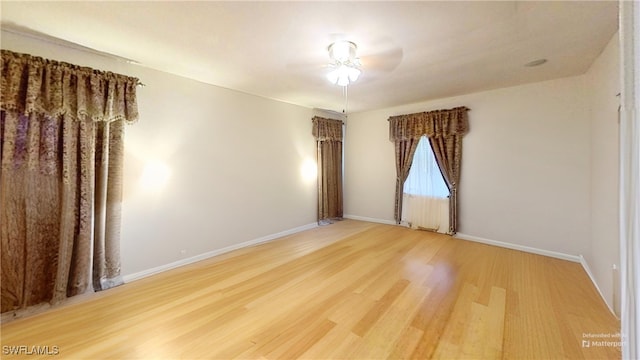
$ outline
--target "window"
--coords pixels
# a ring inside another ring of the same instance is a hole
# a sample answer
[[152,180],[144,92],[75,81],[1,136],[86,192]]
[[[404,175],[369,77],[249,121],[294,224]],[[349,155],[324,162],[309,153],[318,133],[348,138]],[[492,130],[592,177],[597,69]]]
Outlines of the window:
[[408,177],[404,185],[404,193],[406,194],[442,198],[448,197],[450,193],[435,159],[432,149],[426,136],[422,136],[418,144],[413,160]]

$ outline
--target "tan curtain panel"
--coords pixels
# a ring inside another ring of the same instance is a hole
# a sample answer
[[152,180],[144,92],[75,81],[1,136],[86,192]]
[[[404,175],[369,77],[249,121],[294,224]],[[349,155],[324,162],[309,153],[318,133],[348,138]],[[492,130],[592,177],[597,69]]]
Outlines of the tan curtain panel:
[[[120,218],[123,123],[135,122],[138,117],[136,98],[138,79],[2,50],[0,126],[0,201],[1,279],[1,308],[3,313],[46,302],[55,303],[67,297],[85,292],[92,284],[98,291],[120,282],[119,230]],[[92,263],[94,280],[90,279]]]
[[403,190],[404,184],[408,176],[416,149],[420,139],[409,138],[405,140],[399,140],[394,142],[396,158],[396,171],[397,175],[396,180],[396,184],[394,214],[395,219],[398,224],[400,224],[402,216],[403,201]]
[[434,152],[436,160],[450,192],[450,226],[449,233],[453,234],[457,232],[457,195],[459,185],[462,151],[462,138],[468,131],[468,118],[467,113],[469,109],[465,107],[456,108],[389,117],[389,129],[390,139],[395,145],[397,178],[396,183],[395,208],[394,215],[396,222],[400,223],[402,216],[402,203],[404,183],[408,175],[417,143],[422,136],[426,135]]
[[316,139],[317,147],[318,177],[318,223],[328,222],[332,219],[341,219],[343,215],[342,161],[342,153],[343,125],[342,121],[323,118],[319,117],[312,118],[313,126],[312,133]]

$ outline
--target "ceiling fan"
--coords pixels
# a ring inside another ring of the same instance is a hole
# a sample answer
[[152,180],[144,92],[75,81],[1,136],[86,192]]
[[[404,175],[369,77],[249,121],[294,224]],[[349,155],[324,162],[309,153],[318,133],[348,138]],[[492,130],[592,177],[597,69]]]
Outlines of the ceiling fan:
[[361,66],[360,59],[356,57],[357,45],[353,42],[345,40],[339,40],[329,45],[328,50],[331,61],[328,67],[332,70],[327,75],[327,79],[334,84],[342,86],[347,86],[358,79],[361,73]]
[[392,72],[401,63],[403,56],[403,50],[390,39],[385,37],[376,37],[363,34],[352,38],[344,34],[329,34],[328,43],[324,52],[315,51],[307,54],[297,54],[293,62],[288,64],[287,68],[301,76],[308,77],[315,77],[320,76],[325,77],[332,83],[342,86],[347,86],[357,80],[364,83],[379,79]]

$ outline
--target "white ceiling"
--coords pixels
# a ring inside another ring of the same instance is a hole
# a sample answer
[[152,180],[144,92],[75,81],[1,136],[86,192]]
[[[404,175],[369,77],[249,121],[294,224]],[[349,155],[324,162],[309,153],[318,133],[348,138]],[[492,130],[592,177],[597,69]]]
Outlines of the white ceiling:
[[[326,81],[327,47],[334,39],[343,38],[356,42],[363,65],[363,73],[359,81],[349,87],[349,111],[362,111],[584,73],[617,30],[617,1],[526,2],[272,2],[14,2],[0,1],[3,28],[21,29],[43,34],[136,61],[143,66],[199,80],[203,82],[305,106],[341,111],[344,107],[343,89]],[[537,67],[523,67],[525,63],[539,58],[549,59],[547,64]]]

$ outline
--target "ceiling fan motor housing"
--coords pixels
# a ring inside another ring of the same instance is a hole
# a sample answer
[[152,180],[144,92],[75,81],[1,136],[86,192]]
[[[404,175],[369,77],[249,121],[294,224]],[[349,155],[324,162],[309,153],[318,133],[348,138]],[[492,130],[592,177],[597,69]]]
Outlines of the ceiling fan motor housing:
[[357,48],[356,44],[350,41],[343,40],[332,43],[328,48],[330,58],[340,63],[345,63],[350,62],[354,63],[356,58],[356,52]]

